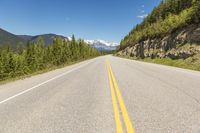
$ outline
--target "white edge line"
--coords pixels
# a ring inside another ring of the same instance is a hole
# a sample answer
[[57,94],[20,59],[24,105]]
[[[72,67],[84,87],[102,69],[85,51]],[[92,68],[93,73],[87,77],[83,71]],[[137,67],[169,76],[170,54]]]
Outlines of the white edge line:
[[59,75],[57,75],[57,76],[43,82],[37,85],[25,90],[26,91],[23,91],[17,94],[6,99],[2,101],[0,101],[0,104],[2,104],[17,97],[26,93],[32,90],[45,84],[59,78],[70,73],[79,69],[87,65],[93,61],[89,62],[85,64],[78,67],[72,69]]

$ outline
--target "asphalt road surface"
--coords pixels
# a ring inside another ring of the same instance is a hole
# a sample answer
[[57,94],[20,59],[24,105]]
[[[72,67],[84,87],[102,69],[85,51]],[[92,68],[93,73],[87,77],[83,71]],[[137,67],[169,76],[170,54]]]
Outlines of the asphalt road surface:
[[200,72],[159,65],[141,62],[110,56],[103,56],[60,69],[10,83],[0,86],[0,133],[114,133],[118,132],[139,133],[200,133]]

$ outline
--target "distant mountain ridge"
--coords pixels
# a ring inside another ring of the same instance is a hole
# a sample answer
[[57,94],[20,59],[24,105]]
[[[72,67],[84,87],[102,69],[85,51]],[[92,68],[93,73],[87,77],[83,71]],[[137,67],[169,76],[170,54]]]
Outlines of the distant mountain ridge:
[[20,37],[28,42],[35,42],[40,38],[42,38],[44,40],[45,46],[47,46],[53,43],[53,40],[58,37],[59,37],[68,41],[69,41],[68,37],[65,37],[61,35],[51,34],[43,34],[41,35],[32,36],[26,35],[18,35],[18,37]]
[[26,42],[27,41],[22,38],[7,31],[0,28],[0,46],[6,46],[17,47],[17,45],[24,45]]
[[25,40],[26,41],[32,40],[30,39],[34,37],[35,36],[27,35],[16,35],[19,37]]
[[[67,37],[60,35],[49,33],[51,34],[43,34],[34,36],[28,35],[16,35],[2,29],[0,29],[0,47],[4,46],[8,46],[8,45],[14,48],[15,48],[19,45],[23,45],[24,46],[29,42],[35,42],[40,38],[42,38],[44,40],[45,46],[47,46],[53,43],[53,40],[58,37],[59,37],[67,41],[71,41],[71,37]],[[117,43],[109,42],[102,40],[84,40],[86,43],[99,50],[100,51],[109,51],[116,50],[118,44]]]
[[45,46],[49,46],[48,45],[53,43],[54,38],[59,37],[66,40],[69,40],[68,37],[65,37],[61,35],[51,34],[45,34],[33,36],[29,35],[16,35],[9,32],[0,28],[0,47],[5,46],[10,46],[14,48],[15,48],[19,45],[26,45],[28,41],[29,42],[36,42],[40,37],[44,39]]
[[85,42],[92,46],[96,48],[100,51],[112,51],[117,49],[118,44],[117,43],[109,42],[102,40],[85,40]]

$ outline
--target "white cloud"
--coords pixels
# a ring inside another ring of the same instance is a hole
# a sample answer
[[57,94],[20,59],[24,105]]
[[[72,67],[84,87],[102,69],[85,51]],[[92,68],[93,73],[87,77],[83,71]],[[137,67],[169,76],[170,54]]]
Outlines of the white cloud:
[[143,19],[147,17],[149,15],[147,14],[142,14],[144,15],[139,15],[136,17]]
[[149,15],[147,14],[146,13],[146,12],[144,8],[145,8],[145,5],[141,5],[140,9],[141,8],[140,10],[139,8],[139,16],[138,14],[137,18],[143,19],[147,17]]
[[141,13],[145,13],[145,10],[140,10]]

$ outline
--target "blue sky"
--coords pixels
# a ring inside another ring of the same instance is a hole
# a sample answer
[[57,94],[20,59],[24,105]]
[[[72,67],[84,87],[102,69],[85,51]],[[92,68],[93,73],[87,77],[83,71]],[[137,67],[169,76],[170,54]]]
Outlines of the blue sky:
[[119,42],[135,25],[141,22],[143,17],[151,11],[154,7],[160,3],[160,0],[0,0],[0,27],[10,32],[17,34],[23,34],[34,35],[46,33],[52,33],[59,34],[67,36],[71,36],[73,33],[77,37],[87,39],[101,39],[113,42]]

